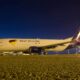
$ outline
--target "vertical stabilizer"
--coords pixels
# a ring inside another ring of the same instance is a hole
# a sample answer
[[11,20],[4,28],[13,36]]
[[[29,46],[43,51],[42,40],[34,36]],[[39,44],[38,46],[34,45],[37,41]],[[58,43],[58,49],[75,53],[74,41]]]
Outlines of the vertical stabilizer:
[[75,45],[80,45],[80,29],[79,27],[78,31],[74,36],[72,40],[72,44]]
[[79,28],[75,35],[74,35],[70,44],[66,49],[75,48],[73,47],[80,46],[80,28]]

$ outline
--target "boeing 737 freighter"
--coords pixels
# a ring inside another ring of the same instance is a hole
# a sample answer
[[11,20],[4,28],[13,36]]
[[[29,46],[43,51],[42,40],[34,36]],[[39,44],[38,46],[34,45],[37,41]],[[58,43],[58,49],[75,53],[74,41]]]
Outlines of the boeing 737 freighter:
[[31,54],[31,53],[46,54],[47,51],[61,51],[72,48],[80,44],[80,33],[79,31],[76,35],[76,36],[64,39],[59,39],[61,40],[57,39],[29,39],[15,38],[10,38],[0,39],[0,52],[12,52],[10,51],[16,52],[21,51],[26,53],[27,52]]

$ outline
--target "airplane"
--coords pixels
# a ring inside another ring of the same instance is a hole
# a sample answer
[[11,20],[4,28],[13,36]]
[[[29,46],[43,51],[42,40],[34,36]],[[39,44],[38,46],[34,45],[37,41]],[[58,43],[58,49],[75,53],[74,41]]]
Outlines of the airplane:
[[21,38],[1,38],[0,41],[0,52],[12,52],[10,51],[14,52],[18,52],[21,51],[26,54],[27,53],[32,54],[36,53],[40,55],[41,54],[45,54],[43,55],[47,54],[48,51],[54,51],[58,52],[59,51],[63,51],[67,49],[71,49],[72,48],[80,45],[80,32],[79,30],[77,34],[76,32],[76,35],[72,37],[64,39],[31,39],[23,38],[25,39]]

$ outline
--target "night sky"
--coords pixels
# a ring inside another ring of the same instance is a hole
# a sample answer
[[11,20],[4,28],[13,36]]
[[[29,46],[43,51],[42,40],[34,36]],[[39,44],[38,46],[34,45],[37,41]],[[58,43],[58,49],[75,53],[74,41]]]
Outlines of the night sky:
[[56,38],[64,38],[73,36],[80,25],[80,2],[74,1],[75,0],[70,1],[60,0],[0,0],[0,38],[47,38],[51,39]]

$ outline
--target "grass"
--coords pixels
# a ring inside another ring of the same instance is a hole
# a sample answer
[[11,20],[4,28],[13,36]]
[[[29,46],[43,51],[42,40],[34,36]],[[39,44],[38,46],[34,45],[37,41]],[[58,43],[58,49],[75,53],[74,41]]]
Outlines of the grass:
[[32,55],[24,56],[0,56],[0,80],[80,80],[80,56],[79,54],[75,55],[70,55],[71,54],[67,55],[36,55],[30,56]]

